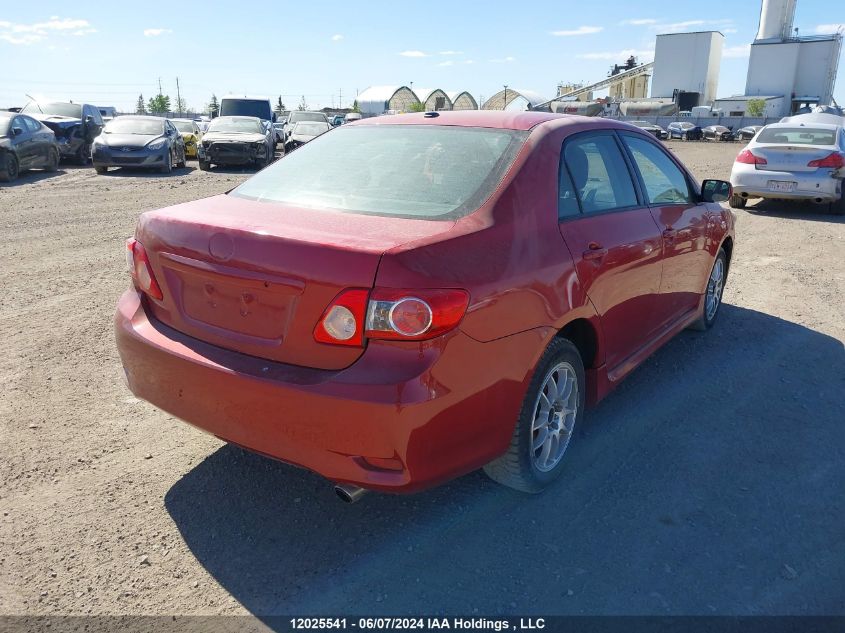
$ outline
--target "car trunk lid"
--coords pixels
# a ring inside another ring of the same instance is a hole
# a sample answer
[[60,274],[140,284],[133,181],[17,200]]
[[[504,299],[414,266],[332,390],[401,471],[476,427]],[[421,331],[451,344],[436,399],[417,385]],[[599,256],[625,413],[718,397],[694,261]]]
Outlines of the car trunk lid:
[[312,334],[326,307],[345,288],[372,288],[382,253],[406,242],[428,237],[448,230],[454,222],[415,220],[336,213],[250,200],[223,195],[143,214],[136,235],[146,250],[165,299],[147,302],[156,320],[190,336],[224,348],[275,361],[324,369],[341,369],[353,363],[364,349],[316,343]]
[[767,144],[761,144],[750,148],[755,155],[765,159],[767,164],[756,164],[757,170],[766,171],[810,172],[817,171],[817,167],[808,165],[812,161],[825,158],[837,149],[832,146],[806,146]]

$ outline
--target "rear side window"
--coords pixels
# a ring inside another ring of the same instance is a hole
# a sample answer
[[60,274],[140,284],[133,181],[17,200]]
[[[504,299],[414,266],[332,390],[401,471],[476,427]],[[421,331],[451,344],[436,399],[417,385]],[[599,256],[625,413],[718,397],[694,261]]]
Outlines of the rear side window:
[[629,151],[643,183],[648,204],[693,204],[687,180],[682,171],[662,149],[649,141],[635,136],[624,134],[622,138]]
[[580,208],[578,202],[577,195],[567,168],[563,160],[561,160],[560,168],[559,183],[558,216],[559,220],[580,215]]
[[593,213],[634,206],[638,204],[637,197],[631,177],[621,151],[612,134],[579,136],[567,142],[564,148],[564,160],[572,180],[583,213]]
[[35,132],[39,131],[41,126],[40,123],[33,119],[28,117],[20,117],[25,123],[30,132]]

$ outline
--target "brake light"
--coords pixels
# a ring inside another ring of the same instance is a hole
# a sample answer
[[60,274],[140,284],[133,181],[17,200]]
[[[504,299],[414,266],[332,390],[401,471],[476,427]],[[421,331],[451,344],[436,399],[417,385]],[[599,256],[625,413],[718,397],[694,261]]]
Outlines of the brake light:
[[469,302],[469,293],[459,289],[419,289],[415,290],[376,288],[371,293],[362,289],[351,289],[340,293],[325,311],[314,332],[314,337],[318,342],[362,347],[364,338],[372,339],[418,341],[434,338],[455,328],[464,316]]
[[834,152],[824,158],[811,161],[808,164],[809,167],[814,167],[838,169],[845,167],[845,156],[840,153]]
[[739,153],[734,162],[748,164],[763,165],[767,164],[767,160],[764,158],[753,154],[750,150],[746,149]]
[[342,292],[337,296],[324,312],[314,331],[314,337],[317,342],[359,347],[363,345],[363,330],[369,292],[364,289],[350,289]]
[[129,238],[126,243],[127,249],[127,262],[129,266],[131,276],[137,288],[152,297],[158,300],[163,300],[163,294],[155,277],[148,256],[142,244],[133,238]]

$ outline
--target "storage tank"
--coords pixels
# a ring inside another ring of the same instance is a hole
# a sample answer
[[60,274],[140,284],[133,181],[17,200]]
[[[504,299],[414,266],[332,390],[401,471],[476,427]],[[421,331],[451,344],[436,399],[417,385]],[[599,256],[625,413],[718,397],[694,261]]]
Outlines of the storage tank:
[[603,109],[603,105],[598,103],[583,102],[577,101],[556,101],[550,104],[552,112],[566,114],[578,115],[591,117],[599,115]]
[[762,0],[760,22],[756,40],[775,40],[782,41],[790,37],[794,20],[795,9],[797,0]]
[[677,105],[672,102],[653,102],[621,102],[619,105],[619,111],[624,116],[670,116],[676,114],[678,111]]

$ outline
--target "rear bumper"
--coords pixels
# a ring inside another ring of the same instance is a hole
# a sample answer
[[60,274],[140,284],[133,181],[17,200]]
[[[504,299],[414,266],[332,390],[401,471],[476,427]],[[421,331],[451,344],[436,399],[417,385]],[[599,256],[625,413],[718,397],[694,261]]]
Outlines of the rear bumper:
[[[842,179],[832,177],[830,169],[822,173],[818,171],[804,173],[760,170],[755,169],[753,165],[744,165],[741,167],[735,166],[731,176],[731,181],[734,193],[749,198],[783,199],[792,200],[808,200],[822,203],[835,202],[842,196]],[[770,181],[794,183],[792,191],[773,191],[769,186]]]
[[[315,471],[328,479],[386,491],[409,492],[428,487],[474,470],[504,452],[508,445],[534,364],[551,333],[538,329],[482,344],[458,331],[434,341],[418,344],[374,342],[354,365],[339,371],[304,368],[247,356],[192,339],[148,317],[138,293],[130,289],[120,299],[115,319],[117,345],[131,390],[141,398],[211,434],[254,451]],[[395,459],[401,470],[388,470],[373,466],[366,458]]]

